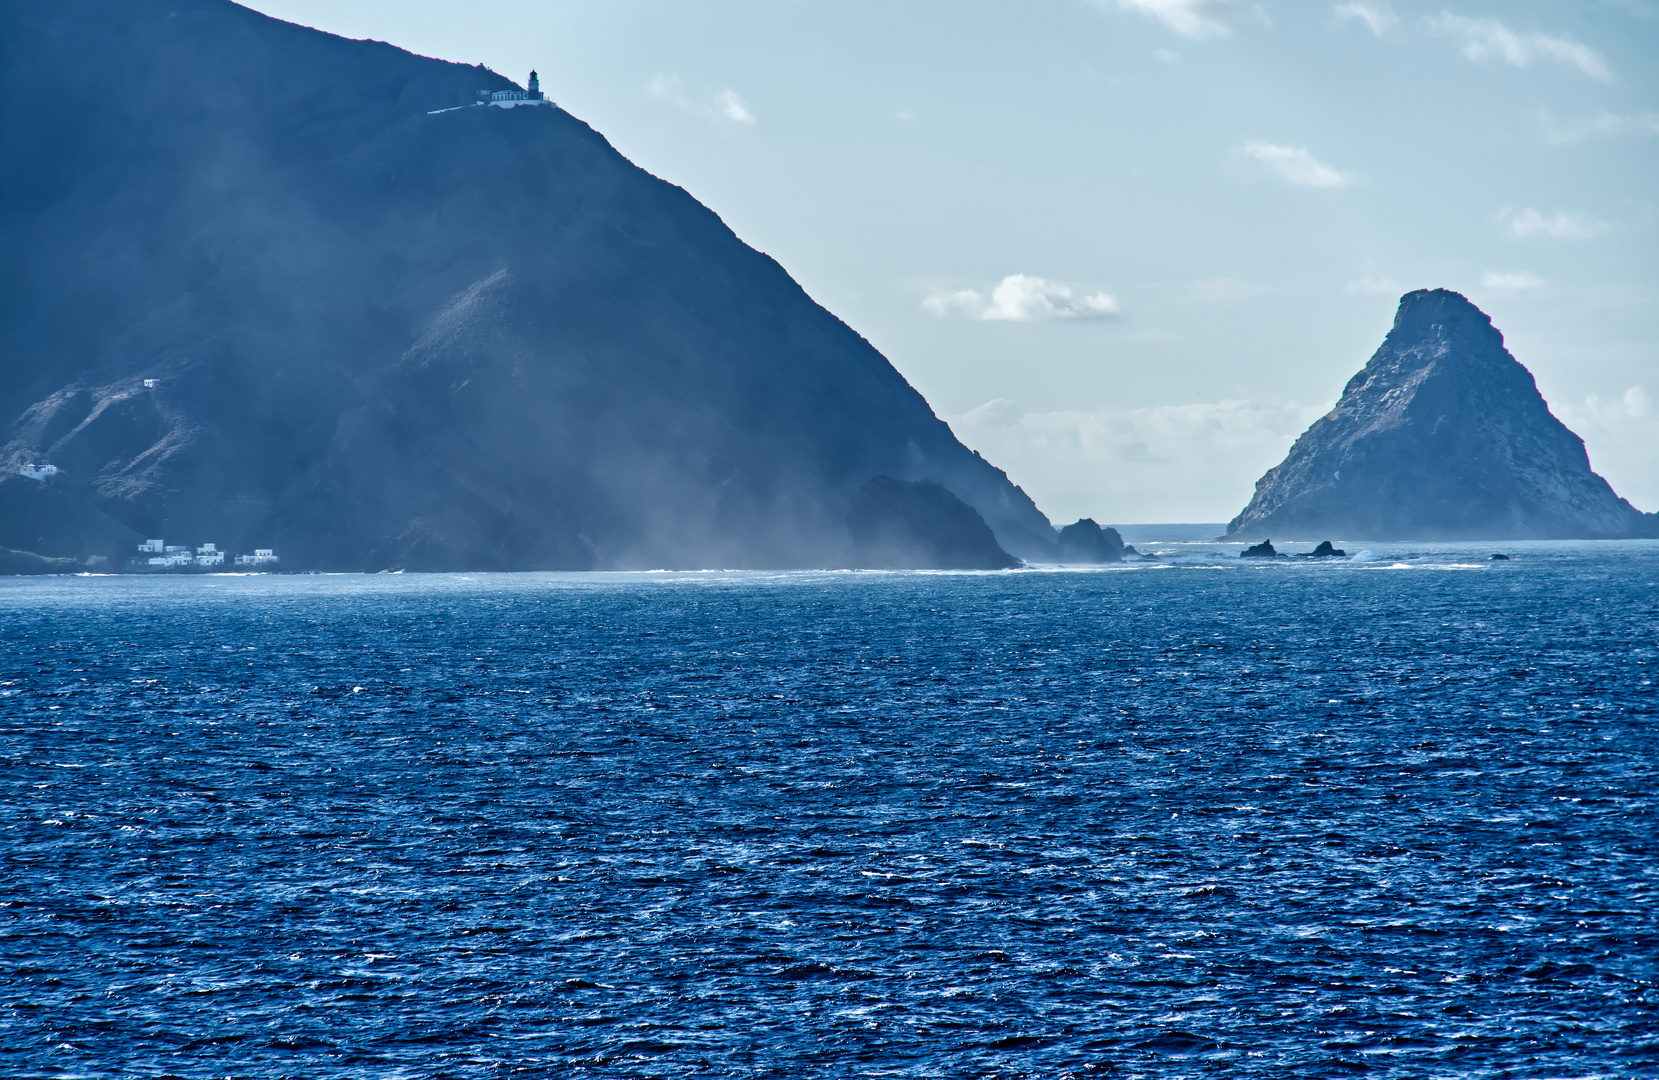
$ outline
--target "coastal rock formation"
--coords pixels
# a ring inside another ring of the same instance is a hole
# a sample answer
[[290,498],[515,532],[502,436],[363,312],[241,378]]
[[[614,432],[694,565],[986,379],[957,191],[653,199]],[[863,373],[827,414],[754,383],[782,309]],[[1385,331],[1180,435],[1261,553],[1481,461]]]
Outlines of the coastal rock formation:
[[1120,535],[1115,528],[1108,527],[1103,529],[1091,518],[1084,518],[1061,529],[1059,536],[1059,562],[1071,564],[1109,564],[1124,562],[1125,546]]
[[1392,329],[1365,367],[1349,381],[1336,407],[1299,437],[1286,459],[1259,479],[1253,499],[1228,527],[1225,539],[1253,539],[1270,533],[1307,537],[1323,534],[1374,539],[1605,538],[1659,535],[1659,515],[1643,514],[1615,494],[1603,478],[1591,470],[1582,441],[1551,414],[1530,373],[1511,356],[1489,318],[1459,293],[1436,289],[1404,295]]
[[[0,547],[0,575],[25,575],[79,573],[88,569],[87,565],[79,560],[64,558],[48,558],[29,552]],[[102,568],[104,563],[93,563],[94,567]]]
[[[109,558],[118,567],[140,536],[280,549],[286,568],[533,569],[831,566],[846,558],[853,495],[874,476],[933,481],[974,509],[1007,552],[1052,559],[1056,533],[1026,495],[957,438],[886,359],[684,191],[633,166],[588,126],[550,103],[507,108],[476,104],[479,90],[511,94],[514,84],[494,73],[290,25],[222,0],[64,0],[0,5],[0,377],[0,545],[48,558]],[[14,475],[25,461],[59,466],[49,483]]]
[[999,546],[992,531],[977,512],[939,484],[926,480],[909,482],[878,475],[855,492],[848,514],[848,526],[853,542],[851,565],[859,568],[1010,569],[1022,564]]
[[1248,547],[1241,552],[1239,557],[1243,559],[1274,559],[1282,557],[1273,546],[1270,540],[1263,540],[1258,544]]

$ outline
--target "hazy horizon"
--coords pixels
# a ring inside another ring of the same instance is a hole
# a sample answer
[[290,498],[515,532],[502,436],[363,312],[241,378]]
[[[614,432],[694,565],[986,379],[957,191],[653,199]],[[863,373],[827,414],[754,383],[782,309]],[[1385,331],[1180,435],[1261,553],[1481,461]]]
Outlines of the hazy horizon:
[[1594,467],[1641,510],[1659,510],[1659,206],[1659,95],[1654,94],[1659,5],[1641,0],[1487,6],[1351,2],[1300,7],[1207,0],[1052,0],[1035,6],[731,1],[689,10],[657,0],[499,0],[482,15],[420,0],[259,0],[251,6],[278,17],[524,78],[536,66],[550,98],[600,131],[635,163],[687,189],[884,353],[968,444],[1005,469],[1056,522],[1221,522],[1240,511],[1260,474],[1275,463],[1382,341],[1400,293],[1425,286],[1460,290],[1490,314],[1559,417],[1584,438]]

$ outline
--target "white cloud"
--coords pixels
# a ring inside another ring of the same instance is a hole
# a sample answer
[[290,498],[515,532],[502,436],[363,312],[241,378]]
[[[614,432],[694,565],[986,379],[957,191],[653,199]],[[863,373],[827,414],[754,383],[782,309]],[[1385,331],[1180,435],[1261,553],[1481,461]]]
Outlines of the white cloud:
[[1586,442],[1593,467],[1607,479],[1617,492],[1644,511],[1659,511],[1659,409],[1650,401],[1644,386],[1629,387],[1620,397],[1608,401],[1592,394],[1578,404],[1552,404],[1552,411]]
[[685,95],[681,90],[679,76],[658,74],[649,84],[648,91],[652,97],[671,105],[685,114],[708,120],[721,121],[750,127],[756,123],[756,118],[736,92],[728,88],[715,95],[707,102],[695,100]]
[[1297,186],[1320,188],[1339,188],[1351,185],[1356,179],[1353,175],[1341,172],[1316,160],[1305,148],[1277,145],[1254,140],[1238,148],[1235,152],[1255,159],[1284,181]]
[[1226,278],[1194,280],[1188,284],[1188,293],[1192,298],[1201,302],[1226,302],[1246,299],[1272,292],[1271,286],[1256,283]]
[[1139,408],[1028,412],[1014,402],[1000,398],[948,420],[960,438],[1005,469],[1058,524],[1089,515],[1104,523],[1227,521],[1245,505],[1260,474],[1281,460],[1296,437],[1326,409],[1289,403],[1222,401]]
[[1381,295],[1396,296],[1403,295],[1403,290],[1400,284],[1392,278],[1367,275],[1367,276],[1346,283],[1343,288],[1344,293],[1351,295]]
[[987,303],[983,294],[977,290],[951,290],[935,289],[924,298],[921,305],[923,310],[939,318],[943,318],[956,314],[977,317],[985,310]]
[[727,89],[716,96],[716,105],[722,115],[732,122],[751,125],[755,123],[755,118],[741,99],[734,91]]
[[1339,4],[1335,9],[1335,14],[1338,20],[1354,20],[1363,22],[1376,37],[1386,36],[1398,27],[1399,19],[1389,4],[1381,0],[1373,0],[1373,2],[1354,2]]
[[1596,116],[1573,120],[1559,121],[1547,110],[1539,110],[1538,117],[1544,132],[1545,141],[1557,145],[1575,143],[1591,137],[1611,137],[1629,133],[1640,135],[1659,135],[1659,114],[1646,113],[1621,116],[1604,110]]
[[1067,284],[1022,274],[1014,274],[1006,277],[989,290],[934,290],[922,302],[923,310],[941,318],[956,314],[983,321],[1010,321],[1021,322],[1055,319],[1100,319],[1116,317],[1121,311],[1117,299],[1106,292],[1078,294]]
[[1235,30],[1252,24],[1266,26],[1268,20],[1259,7],[1244,9],[1227,0],[1117,0],[1117,7],[1156,19],[1181,35],[1197,39],[1228,36]]
[[1594,49],[1568,38],[1536,32],[1523,33],[1512,30],[1499,20],[1491,17],[1472,18],[1445,12],[1426,21],[1432,31],[1459,39],[1462,51],[1467,58],[1477,62],[1495,58],[1517,67],[1527,67],[1538,61],[1548,61],[1576,69],[1592,79],[1609,83],[1613,81],[1612,71],[1604,58]]
[[1487,289],[1505,292],[1521,292],[1536,291],[1545,287],[1545,281],[1530,272],[1519,271],[1517,272],[1486,272],[1482,278],[1482,286]]
[[1558,239],[1584,239],[1592,237],[1605,229],[1601,223],[1577,214],[1560,213],[1547,217],[1535,209],[1528,208],[1517,214],[1510,214],[1506,211],[1500,214],[1500,220],[1506,219],[1511,235],[1517,239],[1529,239],[1539,237]]

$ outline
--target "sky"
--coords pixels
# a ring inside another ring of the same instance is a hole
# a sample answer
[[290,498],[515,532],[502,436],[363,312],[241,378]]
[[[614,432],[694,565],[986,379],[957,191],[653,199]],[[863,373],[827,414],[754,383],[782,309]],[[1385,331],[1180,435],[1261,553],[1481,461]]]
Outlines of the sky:
[[1659,0],[1247,2],[1243,0],[495,0],[484,6],[421,0],[254,0],[251,6],[280,18],[497,70],[522,83],[534,66],[548,95],[645,169],[687,189],[886,355],[965,442],[1007,471],[1058,524],[1089,515],[1102,522],[1225,522],[1380,344],[1402,292],[1430,286],[1459,290],[1489,313],[1558,416],[1585,439],[1592,465],[1641,510],[1659,510]]

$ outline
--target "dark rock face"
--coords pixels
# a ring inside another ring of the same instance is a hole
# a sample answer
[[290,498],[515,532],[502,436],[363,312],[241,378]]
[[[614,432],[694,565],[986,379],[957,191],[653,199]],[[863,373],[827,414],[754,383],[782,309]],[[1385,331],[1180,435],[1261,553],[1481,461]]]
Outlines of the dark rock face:
[[[26,575],[76,573],[89,569],[87,565],[78,560],[63,558],[46,558],[33,553],[0,547],[0,575]],[[91,568],[105,568],[105,562],[92,563]]]
[[1124,560],[1125,546],[1120,535],[1115,528],[1108,527],[1103,529],[1091,518],[1084,518],[1061,529],[1059,536],[1059,562],[1071,564],[1103,564],[1120,563]]
[[142,539],[139,533],[108,516],[69,483],[62,474],[45,484],[29,479],[13,474],[0,477],[0,547],[13,549],[20,556],[32,552],[31,559],[9,559],[0,573],[51,572],[90,569],[119,569],[127,551]]
[[119,564],[139,536],[239,550],[275,546],[289,568],[515,569],[836,565],[848,551],[847,515],[854,493],[874,475],[937,482],[976,510],[1008,551],[1052,558],[1055,531],[1023,492],[957,439],[885,358],[685,192],[634,167],[587,126],[555,107],[470,107],[477,91],[512,85],[496,74],[284,24],[222,0],[65,0],[0,8],[0,462],[51,461],[58,508],[42,518],[33,480],[0,480],[0,547],[81,560],[100,554]]
[[1510,355],[1489,318],[1459,293],[1427,289],[1403,296],[1392,330],[1364,368],[1347,385],[1337,406],[1300,437],[1285,460],[1258,480],[1254,499],[1228,527],[1227,538],[1255,538],[1270,532],[1305,536],[1323,533],[1377,539],[1588,538],[1658,535],[1659,516],[1638,512],[1591,469],[1581,440],[1551,414],[1528,371]]
[[1248,547],[1240,553],[1240,558],[1251,559],[1260,558],[1271,559],[1281,557],[1269,540],[1264,540],[1258,544]]
[[1326,540],[1320,542],[1312,552],[1300,553],[1298,557],[1313,558],[1323,558],[1346,557],[1346,550],[1334,548],[1332,541]]
[[848,514],[848,526],[853,542],[851,565],[872,569],[924,568],[941,569],[1010,569],[1022,564],[998,545],[995,535],[976,511],[940,485],[931,481],[904,481],[880,475],[865,483],[854,496]]

